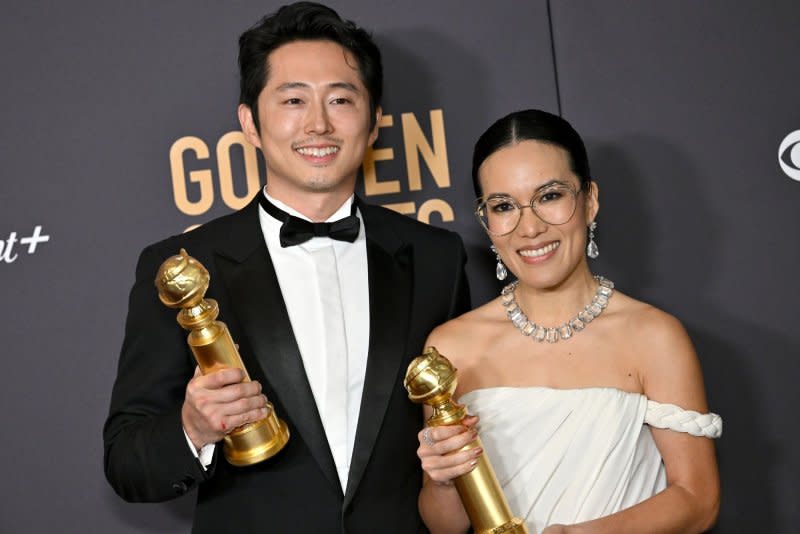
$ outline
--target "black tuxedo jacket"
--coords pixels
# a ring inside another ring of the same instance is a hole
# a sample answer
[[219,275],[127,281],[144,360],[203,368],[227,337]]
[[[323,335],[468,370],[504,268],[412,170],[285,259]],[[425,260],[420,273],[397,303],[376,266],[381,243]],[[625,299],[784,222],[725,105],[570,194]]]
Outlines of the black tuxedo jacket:
[[[124,341],[104,435],[106,476],[117,493],[128,501],[164,501],[199,486],[193,533],[283,533],[414,533],[424,530],[416,507],[421,481],[416,435],[422,424],[421,408],[409,401],[402,384],[408,362],[421,352],[427,334],[437,325],[468,310],[469,296],[464,270],[465,252],[457,234],[423,224],[385,209],[359,203],[366,229],[370,312],[369,352],[359,419],[346,492],[342,492],[335,466],[309,385],[258,218],[258,205],[255,200],[242,210],[146,248],[140,256],[130,300]],[[261,382],[263,390],[291,431],[290,443],[277,456],[251,467],[232,467],[221,456],[221,446],[216,447],[214,461],[206,472],[191,453],[183,434],[180,414],[186,386],[196,365],[186,342],[186,334],[176,322],[176,312],[161,305],[153,283],[159,264],[182,247],[204,264],[212,276],[207,296],[220,304],[220,319],[227,324],[252,378]]]

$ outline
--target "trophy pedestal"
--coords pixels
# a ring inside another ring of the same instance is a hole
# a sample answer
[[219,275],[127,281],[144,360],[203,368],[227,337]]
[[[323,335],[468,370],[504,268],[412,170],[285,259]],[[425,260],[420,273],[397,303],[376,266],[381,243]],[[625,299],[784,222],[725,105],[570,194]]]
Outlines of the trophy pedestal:
[[475,530],[475,534],[531,534],[520,518],[514,518],[513,519],[502,525],[488,529],[482,530]]
[[270,458],[279,452],[289,440],[289,432],[284,421],[275,417],[266,418],[237,428],[224,438],[223,452],[228,462],[235,466],[249,466]]

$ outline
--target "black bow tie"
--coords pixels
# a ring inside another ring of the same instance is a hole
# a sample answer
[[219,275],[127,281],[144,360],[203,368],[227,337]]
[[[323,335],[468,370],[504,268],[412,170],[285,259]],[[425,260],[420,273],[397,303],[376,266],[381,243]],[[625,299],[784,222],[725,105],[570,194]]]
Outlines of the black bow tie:
[[263,193],[259,193],[259,202],[262,208],[270,215],[283,223],[279,234],[281,247],[286,247],[301,244],[315,237],[329,237],[336,240],[354,242],[358,235],[360,227],[360,219],[355,215],[357,206],[355,196],[353,200],[350,215],[333,222],[323,222],[319,223],[311,222],[289,214],[272,204]]

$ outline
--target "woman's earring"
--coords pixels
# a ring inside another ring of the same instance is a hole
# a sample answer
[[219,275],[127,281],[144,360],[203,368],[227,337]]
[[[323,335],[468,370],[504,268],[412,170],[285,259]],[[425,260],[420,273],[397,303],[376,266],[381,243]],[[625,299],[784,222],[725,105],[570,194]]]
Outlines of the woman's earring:
[[589,226],[589,240],[586,251],[588,257],[594,259],[599,256],[599,249],[594,239],[594,231],[597,227],[597,223],[594,221],[592,221]]
[[495,253],[497,262],[496,269],[496,275],[497,279],[501,281],[506,279],[508,274],[506,267],[503,263],[501,258],[494,245],[493,244],[490,248],[493,253]]

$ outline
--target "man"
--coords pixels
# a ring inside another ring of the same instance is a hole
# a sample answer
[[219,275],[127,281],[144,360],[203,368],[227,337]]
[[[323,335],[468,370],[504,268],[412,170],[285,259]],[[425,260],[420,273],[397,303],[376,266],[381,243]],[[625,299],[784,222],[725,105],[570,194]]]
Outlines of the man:
[[[376,140],[382,87],[380,53],[366,32],[319,4],[301,3],[283,7],[240,37],[241,99],[238,114],[245,137],[265,153],[268,186],[245,209],[146,248],[139,259],[116,381],[104,433],[106,477],[117,492],[128,501],[164,501],[199,487],[193,532],[413,533],[422,530],[416,504],[421,478],[415,451],[422,410],[408,401],[402,382],[408,363],[420,350],[430,329],[468,309],[464,247],[457,236],[354,198],[355,178],[366,148]],[[254,382],[242,383],[242,372],[230,368],[203,376],[197,371],[183,332],[175,322],[175,311],[161,305],[152,281],[161,262],[183,248],[205,265],[212,277],[207,298],[215,298]],[[224,460],[218,441],[233,428],[265,417],[267,397],[288,425],[292,437],[280,454],[250,467],[233,467]],[[312,222],[346,220],[329,228],[319,223],[294,232],[300,218]],[[346,236],[334,235],[344,226]]]

